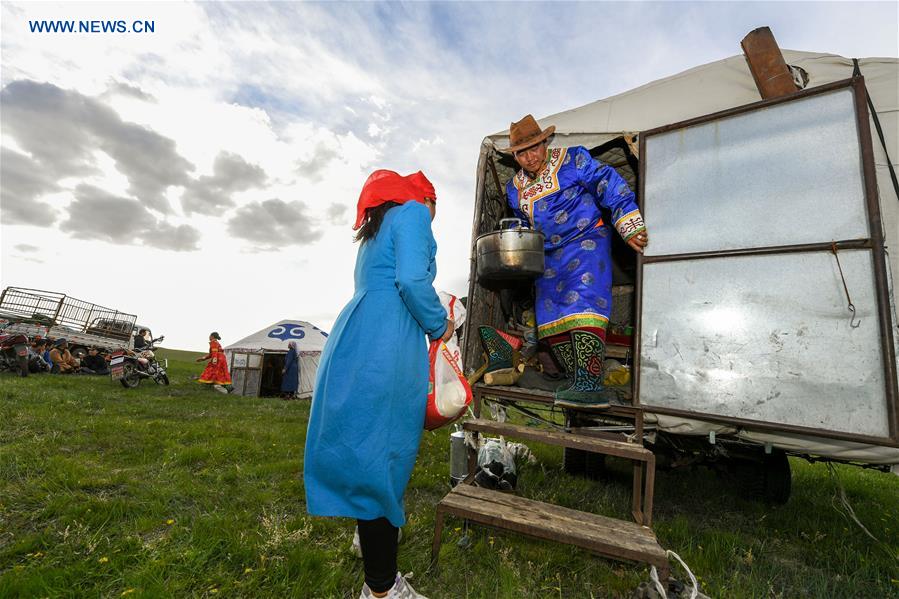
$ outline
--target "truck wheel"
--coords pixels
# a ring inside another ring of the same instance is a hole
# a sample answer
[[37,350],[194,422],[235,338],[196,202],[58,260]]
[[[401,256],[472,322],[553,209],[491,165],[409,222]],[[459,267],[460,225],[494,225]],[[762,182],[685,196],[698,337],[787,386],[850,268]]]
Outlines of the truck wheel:
[[766,455],[764,463],[765,491],[765,501],[776,504],[786,504],[791,494],[791,471],[789,461],[785,452],[781,450],[774,450],[771,455]]
[[605,475],[606,469],[606,455],[590,452],[586,452],[585,468],[584,472],[587,478],[593,480],[599,480]]
[[753,499],[771,504],[785,504],[789,499],[791,492],[791,473],[788,458],[785,452],[781,450],[775,450],[770,454],[763,454],[760,459],[739,459],[735,465],[735,473],[738,478],[738,486],[744,495]]
[[[587,456],[587,452],[582,450],[567,448],[563,448],[563,461],[562,463],[563,471],[572,475],[583,475],[585,472]],[[575,427],[579,425],[577,414],[570,410],[565,410],[564,414],[565,418],[566,427]]]
[[135,388],[139,385],[141,378],[137,373],[133,364],[127,363],[123,366],[123,378],[119,379],[122,385],[127,388]]
[[588,452],[581,450],[569,448],[563,448],[563,471],[569,474],[576,475],[585,475]]

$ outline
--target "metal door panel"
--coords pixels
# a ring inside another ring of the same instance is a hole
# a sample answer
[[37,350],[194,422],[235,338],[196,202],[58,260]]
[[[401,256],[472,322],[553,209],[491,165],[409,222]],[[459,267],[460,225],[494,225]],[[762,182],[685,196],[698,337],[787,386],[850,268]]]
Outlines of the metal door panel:
[[[755,429],[807,434],[899,447],[899,382],[881,222],[863,77],[854,78],[641,133],[639,196],[650,235],[648,251],[637,259],[637,328],[634,387],[635,402],[651,411]],[[850,297],[856,309],[855,328],[847,307]]]
[[645,142],[646,178],[643,200],[645,221],[653,236],[646,255],[651,256],[799,244],[833,240],[868,238],[862,170],[852,89],[843,89],[648,137]]
[[853,250],[838,254],[857,310],[858,328],[852,327],[840,276],[834,256],[824,252],[717,258],[649,264],[644,267],[640,376],[641,402],[649,405],[766,422],[883,437],[889,436],[870,250]]

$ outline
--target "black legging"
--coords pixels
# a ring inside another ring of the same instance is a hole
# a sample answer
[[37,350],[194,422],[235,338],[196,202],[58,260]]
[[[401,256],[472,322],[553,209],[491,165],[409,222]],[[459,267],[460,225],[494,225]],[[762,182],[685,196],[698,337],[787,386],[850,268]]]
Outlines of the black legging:
[[384,517],[373,520],[357,520],[364,565],[365,577],[365,582],[373,592],[382,593],[393,587],[397,572],[398,530]]

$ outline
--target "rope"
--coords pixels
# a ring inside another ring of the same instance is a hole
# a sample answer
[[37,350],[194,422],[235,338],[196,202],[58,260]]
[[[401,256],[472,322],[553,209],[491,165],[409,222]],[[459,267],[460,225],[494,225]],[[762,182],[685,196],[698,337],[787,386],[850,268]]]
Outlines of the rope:
[[[845,518],[853,522],[870,538],[875,542],[875,546],[892,559],[899,561],[899,558],[888,545],[873,535],[862,523],[856,515],[850,503],[843,487],[838,477],[833,463],[828,462],[827,466],[831,477],[837,486],[832,502],[834,509]],[[837,504],[838,499],[840,505]]]
[[507,413],[505,407],[499,404],[492,402],[483,402],[486,403],[488,408],[491,413],[492,419],[500,423],[505,423],[507,419]]
[[[699,592],[699,584],[695,576],[692,572],[689,567],[679,555],[673,551],[667,549],[666,556],[670,558],[674,558],[683,568],[686,571],[691,583],[690,588],[690,599],[711,599],[706,595]],[[650,570],[650,578],[660,596],[664,599],[668,597],[667,592],[659,579],[657,569],[654,565]]]
[[[875,128],[883,148],[886,159],[888,169],[897,199],[899,199],[899,179],[897,179],[897,175],[889,156],[885,139],[878,115],[866,86],[865,87],[865,93],[870,112],[874,122]],[[858,59],[854,57],[853,61],[854,67],[853,76],[862,76]]]
[[[882,545],[882,542],[869,531],[861,522],[856,515],[846,495],[845,490],[841,482],[837,476],[835,468],[832,463],[826,463],[827,467],[831,477],[836,485],[836,490],[832,502],[834,509],[848,520],[853,520],[865,534],[877,543]],[[837,499],[842,506],[846,509],[843,509],[837,504]]]

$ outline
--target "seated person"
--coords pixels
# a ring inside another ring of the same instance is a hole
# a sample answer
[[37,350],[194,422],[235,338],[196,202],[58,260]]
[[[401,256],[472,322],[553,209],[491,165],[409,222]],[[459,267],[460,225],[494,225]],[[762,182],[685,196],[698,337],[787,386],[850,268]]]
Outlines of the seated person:
[[41,356],[44,361],[52,370],[53,364],[50,354],[51,350],[53,346],[53,341],[50,339],[44,339],[44,343],[42,352]]
[[81,362],[83,372],[87,369],[91,371],[90,374],[105,375],[109,374],[108,364],[104,356],[100,354],[97,348],[92,347],[88,350],[88,354]]
[[28,363],[30,372],[35,373],[45,372],[50,371],[52,364],[44,360],[45,352],[48,347],[48,341],[38,338],[33,341],[29,351]]
[[146,348],[150,343],[150,335],[148,329],[140,329],[139,333],[134,339],[134,351],[140,351]]
[[56,340],[54,347],[50,352],[50,358],[53,364],[52,372],[62,374],[73,374],[79,371],[80,367],[79,361],[73,357],[68,348],[68,344],[66,338],[61,338]]

